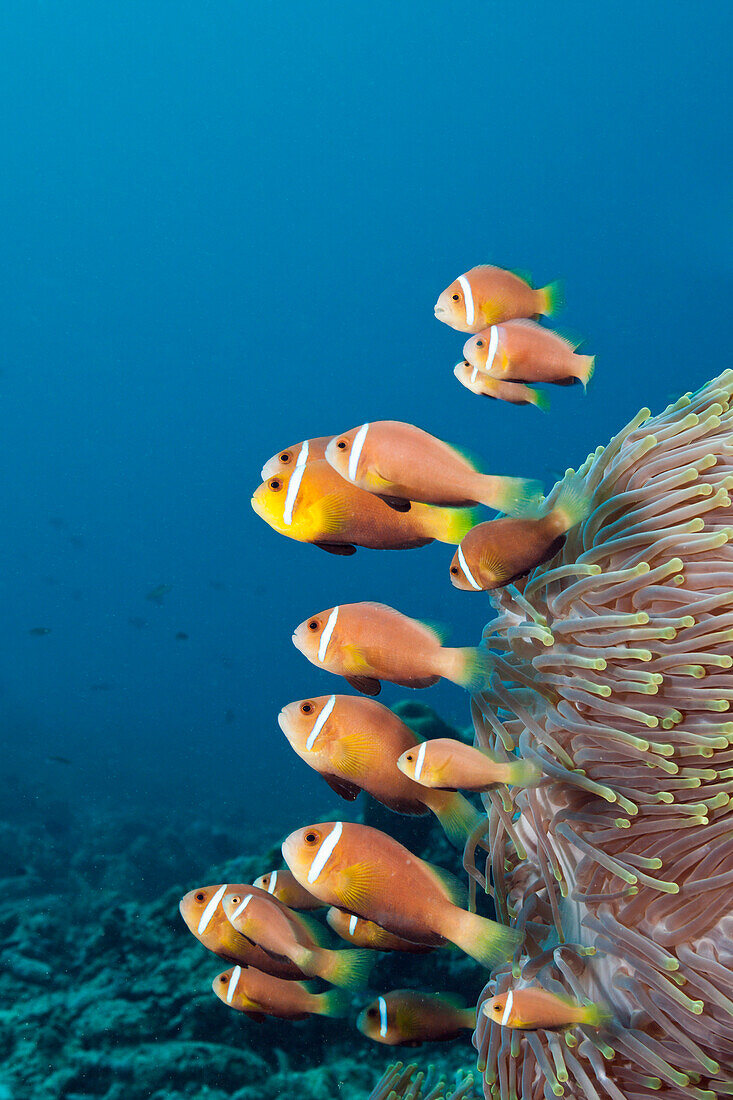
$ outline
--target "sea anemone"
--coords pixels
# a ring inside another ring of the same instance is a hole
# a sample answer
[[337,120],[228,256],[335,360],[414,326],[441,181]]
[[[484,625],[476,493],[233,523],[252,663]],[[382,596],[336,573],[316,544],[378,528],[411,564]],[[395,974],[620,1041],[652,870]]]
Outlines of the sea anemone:
[[453,1086],[449,1085],[444,1076],[438,1075],[431,1069],[427,1074],[419,1071],[416,1064],[405,1065],[399,1061],[388,1068],[369,1096],[369,1100],[471,1100],[475,1095],[473,1088],[474,1079],[472,1075],[464,1075],[459,1073]]
[[503,788],[486,794],[488,857],[484,875],[469,844],[464,862],[475,883],[492,895],[498,916],[526,933],[521,955],[492,976],[479,1001],[507,989],[536,984],[583,1001],[605,1002],[613,1019],[600,1029],[578,1026],[563,1032],[503,1029],[480,1012],[475,1038],[486,1097],[531,1100],[542,1098],[708,1100],[733,1094],[733,816],[733,723],[725,719],[733,698],[733,533],[730,490],[733,486],[733,371],[727,371],[695,393],[684,396],[653,419],[645,408],[607,445],[589,456],[578,472],[592,501],[589,517],[571,531],[561,551],[519,583],[491,594],[497,615],[486,628],[484,643],[496,656],[490,690],[472,700],[476,743],[507,756],[516,751],[541,765],[545,777],[536,789]]

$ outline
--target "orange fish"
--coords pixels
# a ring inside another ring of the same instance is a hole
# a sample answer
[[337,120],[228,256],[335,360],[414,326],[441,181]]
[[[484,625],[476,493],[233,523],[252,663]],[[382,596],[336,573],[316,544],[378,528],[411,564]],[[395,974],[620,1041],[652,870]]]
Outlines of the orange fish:
[[255,879],[253,885],[275,897],[285,905],[292,909],[308,911],[323,908],[323,903],[300,885],[289,870],[285,868],[268,872]]
[[440,506],[461,507],[481,504],[509,514],[523,511],[542,495],[539,483],[521,479],[483,474],[458,450],[417,427],[397,421],[378,421],[364,424],[334,438],[327,447],[326,459],[343,479],[383,499],[394,508],[408,511],[411,500]]
[[432,994],[411,990],[395,990],[377,998],[361,1012],[357,1020],[357,1028],[369,1038],[386,1045],[417,1045],[423,1042],[447,1041],[457,1038],[463,1029],[474,1030],[476,1022],[476,1009],[467,1007],[461,998],[443,994]]
[[502,381],[489,375],[470,364],[466,359],[456,364],[454,374],[464,387],[468,389],[474,394],[518,405],[533,405],[545,412],[551,403],[545,394],[521,383]]
[[515,320],[500,324],[495,324],[471,337],[464,346],[463,353],[467,361],[477,370],[491,374],[502,381],[567,384],[579,381],[586,387],[594,371],[595,357],[576,354],[577,344],[529,320]]
[[261,471],[261,480],[264,482],[277,475],[289,472],[299,465],[304,465],[308,462],[323,459],[325,455],[325,449],[332,436],[326,436],[307,440],[287,448],[274,455],[266,462]]
[[320,773],[332,789],[343,798],[354,801],[362,789],[397,813],[421,815],[430,810],[436,815],[451,841],[462,849],[483,816],[461,796],[444,792],[430,793],[397,770],[398,759],[408,748],[417,751],[419,741],[410,729],[391,711],[374,700],[342,695],[330,695],[290,703],[280,713],[278,719],[281,728],[296,753],[311,767]]
[[359,947],[373,950],[423,954],[433,951],[433,947],[415,943],[386,931],[374,922],[331,906],[326,913],[327,923],[342,939]]
[[228,894],[222,899],[222,906],[228,919],[237,932],[270,954],[289,959],[306,975],[320,978],[332,984],[352,988],[364,988],[374,959],[367,951],[353,950],[334,951],[324,947],[318,934],[323,931],[292,912],[287,912],[273,896],[248,891],[241,895],[237,892]]
[[358,546],[376,549],[406,549],[424,546],[435,540],[457,544],[479,518],[471,508],[440,508],[418,503],[405,514],[396,511],[377,497],[345,481],[325,460],[319,460],[274,476],[259,486],[252,498],[252,507],[274,530],[295,540],[311,543],[333,554],[352,555]]
[[542,1028],[553,1029],[583,1024],[593,1027],[601,1026],[610,1017],[606,1007],[596,1003],[581,1005],[572,999],[557,995],[539,986],[530,986],[525,988],[512,990],[497,995],[485,1001],[481,1010],[492,1021],[505,1027],[527,1030]]
[[293,832],[281,846],[286,862],[297,879],[328,904],[373,921],[394,934],[418,943],[434,947],[447,939],[487,968],[510,958],[522,936],[516,931],[462,908],[466,893],[461,884],[446,872],[420,859],[392,838],[374,828],[357,824],[331,821],[312,825]]
[[538,565],[551,559],[564,543],[567,532],[588,515],[588,498],[584,490],[582,480],[572,478],[561,488],[555,501],[537,518],[501,518],[479,524],[463,539],[454,556],[450,566],[451,583],[463,591],[489,591],[506,585],[529,572]]
[[219,999],[232,1008],[259,1022],[268,1016],[292,1020],[300,1020],[314,1014],[332,1017],[346,1015],[348,1010],[348,998],[341,990],[334,990],[318,994],[312,993],[300,982],[284,981],[246,965],[239,965],[218,975],[212,983],[212,989]]
[[463,790],[482,792],[502,784],[528,786],[536,786],[541,776],[541,771],[533,762],[516,759],[505,761],[486,750],[478,749],[451,738],[436,738],[404,752],[396,763],[398,767],[406,776],[428,788],[448,791]]
[[221,902],[228,891],[238,893],[243,891],[261,893],[256,887],[245,884],[221,884],[196,888],[184,896],[179,905],[180,912],[190,932],[208,949],[226,961],[254,966],[286,980],[303,979],[306,975],[287,958],[276,959],[238,933],[226,918]]
[[538,315],[550,315],[556,312],[562,303],[561,285],[556,282],[539,289],[533,289],[525,279],[509,271],[489,265],[479,265],[460,276],[442,292],[435,306],[435,316],[457,331],[476,333],[488,326],[516,318],[529,318]]
[[368,695],[377,695],[381,689],[380,680],[387,680],[404,687],[421,688],[430,686],[443,677],[471,691],[483,690],[489,681],[491,656],[477,648],[446,648],[433,628],[381,604],[365,602],[337,606],[318,613],[300,624],[292,636],[293,644],[316,666],[344,677],[351,686]]

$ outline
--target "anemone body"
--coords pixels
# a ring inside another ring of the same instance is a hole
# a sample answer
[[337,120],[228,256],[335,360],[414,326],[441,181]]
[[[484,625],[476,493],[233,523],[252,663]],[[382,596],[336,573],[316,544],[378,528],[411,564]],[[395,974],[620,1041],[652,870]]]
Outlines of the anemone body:
[[571,531],[560,553],[521,582],[491,594],[497,616],[485,630],[485,643],[497,656],[491,689],[472,701],[476,743],[507,755],[516,751],[541,765],[545,776],[537,789],[503,788],[485,795],[490,856],[484,874],[467,849],[466,866],[476,883],[493,894],[499,918],[525,929],[522,955],[492,976],[480,999],[533,982],[583,1001],[603,1001],[613,1017],[602,1029],[576,1027],[564,1032],[508,1030],[480,1015],[475,1038],[486,1098],[533,1100],[563,1095],[580,1100],[713,1100],[733,1093],[733,724],[728,717],[733,693],[733,372],[729,371],[652,418],[645,409],[607,445],[590,455],[579,471],[593,504],[588,518]]

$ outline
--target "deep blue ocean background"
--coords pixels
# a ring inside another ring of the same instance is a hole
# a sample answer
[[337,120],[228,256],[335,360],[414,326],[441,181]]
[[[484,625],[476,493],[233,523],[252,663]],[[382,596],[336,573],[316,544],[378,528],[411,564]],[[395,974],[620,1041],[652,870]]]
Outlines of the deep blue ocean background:
[[[0,410],[2,424],[0,703],[4,767],[37,797],[236,821],[289,829],[309,821],[326,788],[293,756],[275,722],[278,709],[291,699],[338,690],[335,679],[309,665],[289,642],[295,624],[337,601],[381,600],[413,616],[450,623],[456,644],[474,643],[489,613],[486,599],[455,591],[448,582],[449,547],[335,558],[278,536],[256,517],[249,504],[263,461],[282,446],[379,418],[407,419],[484,457],[487,469],[554,480],[648,403],[655,410],[728,364],[730,282],[729,4],[498,4],[338,3],[52,2],[25,0],[2,5],[2,122],[3,298]],[[451,375],[463,338],[433,319],[435,297],[459,273],[482,261],[530,270],[539,285],[558,276],[566,281],[567,306],[559,322],[585,336],[598,366],[590,391],[553,389],[551,414],[476,399]],[[467,697],[449,684],[419,695],[455,722],[467,723]],[[159,606],[145,596],[161,583],[172,587]],[[381,699],[393,703],[406,692],[387,685]]]

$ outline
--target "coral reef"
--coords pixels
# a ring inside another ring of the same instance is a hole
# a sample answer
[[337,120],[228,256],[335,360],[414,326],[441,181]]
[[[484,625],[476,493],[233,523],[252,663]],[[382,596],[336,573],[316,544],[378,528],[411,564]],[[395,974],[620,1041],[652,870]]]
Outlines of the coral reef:
[[563,1033],[503,1029],[480,1014],[475,1038],[487,1097],[530,1100],[562,1095],[587,1100],[644,1100],[662,1095],[668,1100],[712,1100],[733,1093],[733,1001],[731,997],[733,837],[733,723],[726,719],[733,693],[733,548],[729,491],[733,486],[733,372],[729,371],[652,418],[645,408],[605,447],[590,455],[579,471],[594,506],[589,517],[572,531],[559,554],[518,583],[491,595],[498,615],[486,628],[485,642],[497,655],[491,689],[472,701],[476,742],[507,756],[516,749],[543,768],[544,779],[537,790],[502,789],[485,796],[491,854],[484,876],[468,850],[465,863],[477,884],[492,893],[499,916],[527,932],[522,957],[493,975],[481,998],[534,982],[577,998],[606,1002],[615,1018],[600,1030],[580,1026]]
[[452,1086],[440,1075],[430,1070],[424,1075],[414,1063],[406,1066],[399,1062],[389,1067],[369,1097],[369,1100],[470,1100],[475,1095],[473,1085],[473,1075],[456,1074],[456,1082]]

